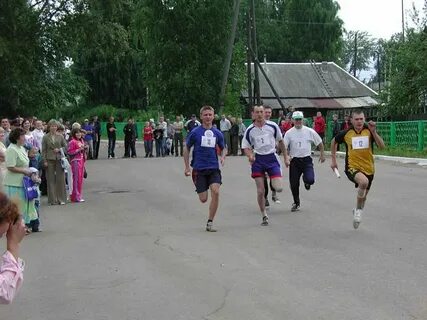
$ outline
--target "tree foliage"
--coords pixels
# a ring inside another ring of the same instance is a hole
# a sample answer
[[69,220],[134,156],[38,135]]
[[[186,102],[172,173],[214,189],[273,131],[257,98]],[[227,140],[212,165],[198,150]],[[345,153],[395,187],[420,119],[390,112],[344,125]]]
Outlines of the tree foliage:
[[370,69],[372,60],[376,47],[376,41],[372,38],[370,34],[365,31],[349,31],[344,33],[343,49],[341,59],[341,63],[346,67],[349,72],[358,76],[362,70],[366,70]]

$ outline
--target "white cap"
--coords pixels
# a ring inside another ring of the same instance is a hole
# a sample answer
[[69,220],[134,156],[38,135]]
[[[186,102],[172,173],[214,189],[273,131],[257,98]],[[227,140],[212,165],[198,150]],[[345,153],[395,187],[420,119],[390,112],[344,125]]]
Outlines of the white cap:
[[304,117],[303,112],[299,111],[294,111],[292,115],[292,119],[303,119]]

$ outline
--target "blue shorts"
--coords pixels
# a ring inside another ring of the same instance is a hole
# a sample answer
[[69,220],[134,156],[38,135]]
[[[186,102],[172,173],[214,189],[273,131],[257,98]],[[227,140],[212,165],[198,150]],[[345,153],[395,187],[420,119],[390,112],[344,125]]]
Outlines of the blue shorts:
[[252,165],[252,175],[251,173],[252,178],[264,177],[266,172],[269,175],[270,179],[282,177],[282,173],[280,164],[276,154],[272,154],[264,155],[256,155],[254,163]]
[[196,192],[198,193],[202,193],[208,190],[210,185],[215,183],[222,184],[221,170],[217,169],[213,169],[197,170],[193,169],[192,172],[192,176],[193,182],[196,187]]

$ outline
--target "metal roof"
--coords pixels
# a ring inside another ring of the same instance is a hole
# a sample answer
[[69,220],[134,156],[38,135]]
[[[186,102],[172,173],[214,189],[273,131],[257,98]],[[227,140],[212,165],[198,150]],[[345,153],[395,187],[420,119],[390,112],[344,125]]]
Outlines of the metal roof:
[[[292,105],[298,108],[334,109],[366,107],[377,105],[377,101],[370,96],[377,96],[377,93],[333,62],[323,62],[321,63],[263,63],[261,64],[267,75],[274,86],[279,96],[286,106]],[[261,72],[259,72],[261,97],[265,104],[269,104],[274,108],[281,108],[266,80]],[[246,90],[242,94],[247,99]]]

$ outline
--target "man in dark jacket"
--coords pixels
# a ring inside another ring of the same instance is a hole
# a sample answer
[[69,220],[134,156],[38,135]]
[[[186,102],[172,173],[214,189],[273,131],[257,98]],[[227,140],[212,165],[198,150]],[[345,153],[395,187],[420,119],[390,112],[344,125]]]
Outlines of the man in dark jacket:
[[125,146],[125,151],[124,158],[128,158],[131,156],[132,158],[136,158],[136,151],[135,146],[137,135],[136,127],[132,118],[129,118],[128,121],[123,130],[125,137],[125,142],[124,140]]
[[98,119],[98,116],[94,116],[93,119],[92,126],[93,124],[93,157],[94,159],[98,159],[99,149],[100,145],[101,133],[101,125]]

